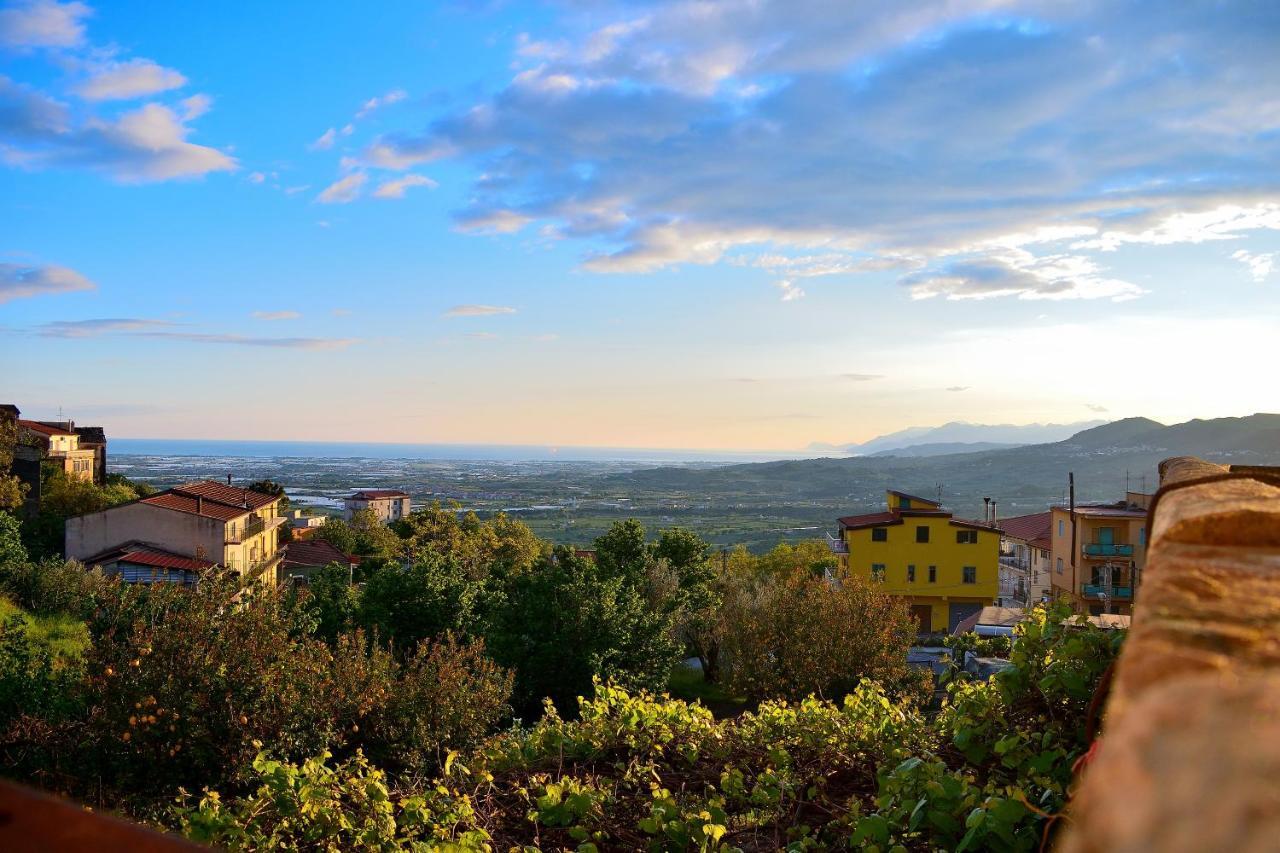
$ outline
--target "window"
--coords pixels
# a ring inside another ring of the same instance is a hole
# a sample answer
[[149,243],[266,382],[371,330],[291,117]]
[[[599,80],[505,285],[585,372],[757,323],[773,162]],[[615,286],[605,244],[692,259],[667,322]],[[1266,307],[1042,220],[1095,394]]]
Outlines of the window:
[[1141,546],[1145,546],[1146,542],[1146,537],[1145,526],[1139,528],[1138,535],[1138,544]]
[[873,563],[871,567],[871,575],[873,580],[880,581],[884,581],[885,571],[885,564],[881,563]]
[[1064,536],[1065,528],[1065,521],[1060,519],[1058,522],[1058,536],[1060,537]]
[[962,531],[957,531],[956,538],[957,543],[964,544],[976,544],[978,540],[978,531],[974,530],[960,530]]
[[911,502],[910,498],[904,497],[900,497],[899,501],[899,507],[902,509],[911,509]]
[[976,567],[970,566],[966,566],[962,568],[963,574],[963,583],[968,584],[976,584]]
[[907,582],[914,583],[916,578],[916,566],[910,563],[907,567]]
[[887,528],[881,527],[872,528],[872,541],[879,542],[883,542],[887,541]]
[[937,579],[937,569],[936,565],[930,565],[928,568],[928,583],[936,583]]
[[917,526],[916,531],[916,543],[929,543],[929,526]]
[[1056,570],[1058,574],[1062,574],[1064,569],[1063,558],[1059,557],[1056,562]]

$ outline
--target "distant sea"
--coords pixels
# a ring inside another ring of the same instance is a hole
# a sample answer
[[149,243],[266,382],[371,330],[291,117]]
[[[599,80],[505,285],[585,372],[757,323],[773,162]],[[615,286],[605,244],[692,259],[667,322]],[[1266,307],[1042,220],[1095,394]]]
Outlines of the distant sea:
[[109,455],[209,457],[419,459],[445,461],[510,462],[564,462],[721,463],[754,462],[848,455],[835,451],[746,451],[690,450],[594,447],[558,447],[534,445],[408,444],[339,442],[199,440],[175,439],[138,439],[109,437]]

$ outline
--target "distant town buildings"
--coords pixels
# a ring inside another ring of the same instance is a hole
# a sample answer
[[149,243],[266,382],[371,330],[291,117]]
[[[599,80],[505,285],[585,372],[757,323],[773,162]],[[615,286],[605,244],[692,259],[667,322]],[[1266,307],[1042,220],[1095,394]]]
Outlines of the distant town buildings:
[[307,539],[314,535],[317,530],[327,522],[329,516],[321,514],[308,514],[309,510],[301,509],[289,509],[286,514],[286,521],[294,537],[298,539]]
[[1052,541],[1051,536],[1052,512],[1046,512],[1003,518],[997,522],[1001,531],[1000,558],[1002,573],[1013,579],[1014,593],[1013,598],[1022,604],[1030,606],[1052,600],[1051,564]]
[[367,509],[372,510],[383,523],[390,523],[408,516],[410,509],[410,496],[405,492],[399,490],[381,489],[359,491],[344,499],[344,519],[350,521],[358,511]]
[[125,579],[140,582],[180,579],[171,572],[181,572],[181,582],[194,582],[194,576],[216,565],[240,577],[245,585],[277,583],[281,554],[277,547],[278,529],[284,520],[278,512],[282,495],[272,495],[211,481],[199,481],[170,489],[140,500],[66,520],[65,556],[121,574]]
[[999,593],[1000,532],[992,523],[959,520],[935,501],[892,490],[887,492],[887,511],[839,518],[839,537],[828,537],[832,552],[839,557],[841,576],[861,575],[883,584],[886,591],[907,598],[921,633],[952,630],[962,621],[994,603]]
[[1146,518],[1150,495],[1128,491],[1124,500],[1109,504],[1082,504],[1071,506],[1054,506],[1051,510],[1051,527],[1052,593],[1056,599],[1068,601],[1078,610],[1093,615],[1131,613],[1135,585],[1144,565],[1147,540]]

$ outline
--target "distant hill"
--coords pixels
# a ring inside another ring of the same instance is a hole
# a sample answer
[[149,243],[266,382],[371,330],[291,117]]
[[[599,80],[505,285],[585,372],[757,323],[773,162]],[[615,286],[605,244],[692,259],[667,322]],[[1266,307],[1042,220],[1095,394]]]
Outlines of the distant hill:
[[912,427],[874,438],[866,442],[844,445],[840,448],[859,455],[874,455],[882,452],[926,445],[965,444],[988,444],[991,448],[1055,442],[1069,438],[1083,430],[1105,424],[1102,419],[1068,424],[1035,424],[1021,425],[1007,424],[991,425],[954,421],[935,427]]
[[1199,420],[1168,426],[1142,417],[1086,428],[1055,442],[940,455],[869,455],[733,465],[701,470],[659,467],[613,475],[604,479],[626,489],[637,489],[697,504],[727,501],[736,506],[811,506],[816,520],[834,519],[836,515],[870,511],[881,505],[886,487],[929,496],[941,492],[943,503],[963,516],[980,517],[984,495],[999,500],[1002,515],[1036,512],[1064,498],[1068,472],[1074,473],[1078,500],[1118,500],[1126,489],[1154,491],[1158,481],[1157,463],[1171,455],[1195,455],[1223,463],[1280,465],[1280,414],[1257,414],[1249,417]]
[[908,445],[904,447],[879,451],[870,455],[874,457],[926,457],[953,454],[969,453],[1011,448],[1021,446],[1021,444],[988,442],[939,442]]
[[1155,438],[1158,432],[1167,428],[1162,424],[1149,418],[1139,417],[1132,417],[1108,423],[1078,432],[1067,439],[1068,443],[1077,446],[1091,448],[1139,446],[1145,443],[1143,438]]

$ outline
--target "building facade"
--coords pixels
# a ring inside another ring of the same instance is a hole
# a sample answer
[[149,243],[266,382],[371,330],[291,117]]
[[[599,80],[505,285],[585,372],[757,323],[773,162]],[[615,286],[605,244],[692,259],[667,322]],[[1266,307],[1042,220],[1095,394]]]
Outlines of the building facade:
[[390,523],[408,516],[410,512],[410,495],[400,490],[381,490],[362,490],[344,499],[344,519],[350,521],[358,511],[367,509],[372,510],[383,523]]
[[829,537],[829,545],[840,561],[840,577],[861,576],[882,584],[886,591],[907,599],[921,633],[951,631],[962,621],[994,603],[999,593],[1000,532],[994,525],[957,519],[937,502],[896,491],[887,492],[887,511],[839,518],[839,537]]
[[[27,420],[18,420],[18,453],[35,454],[41,462],[54,465],[62,470],[70,477],[94,482],[99,485],[105,484],[105,435],[100,444],[92,442],[90,446],[81,446],[81,436],[74,430],[74,423],[68,422],[58,423]],[[98,463],[99,455],[102,459],[101,470]]]
[[1032,606],[1052,600],[1052,512],[1037,513],[1000,519],[998,525],[1001,531],[1000,558],[1002,573],[1013,581],[1014,599],[1024,606]]
[[89,565],[108,566],[121,549],[144,551],[208,563],[238,576],[244,585],[275,585],[282,553],[278,549],[279,527],[284,521],[278,509],[283,496],[266,494],[211,481],[195,481],[140,500],[74,518],[66,521],[65,555]]
[[1147,537],[1146,512],[1149,496],[1138,493],[1128,493],[1125,500],[1110,504],[1094,504],[1052,507],[1051,530],[1052,592],[1055,599],[1069,602],[1078,612],[1092,614],[1131,614],[1134,594],[1145,560]]

